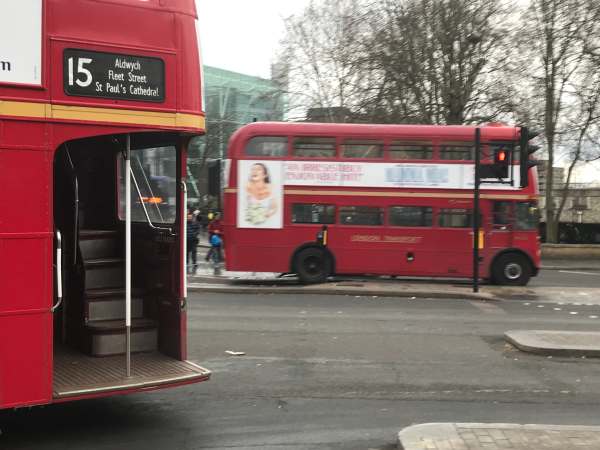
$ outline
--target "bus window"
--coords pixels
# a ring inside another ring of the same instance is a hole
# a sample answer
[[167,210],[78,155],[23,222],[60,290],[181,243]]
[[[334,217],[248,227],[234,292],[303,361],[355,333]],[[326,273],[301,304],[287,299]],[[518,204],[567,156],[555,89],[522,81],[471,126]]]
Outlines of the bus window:
[[383,142],[375,140],[346,140],[342,147],[342,156],[346,158],[383,158]]
[[536,202],[516,202],[515,229],[520,230],[537,230],[539,223],[539,211]]
[[[146,212],[152,222],[161,224],[174,223],[176,218],[176,203],[177,187],[176,180],[177,154],[174,146],[153,148],[137,149],[131,150],[131,167],[135,181],[131,183],[132,213],[132,221],[147,222]],[[120,220],[125,220],[125,181],[124,166],[121,155],[117,155],[120,182],[119,191],[119,216]]]
[[269,136],[258,136],[250,139],[247,143],[245,149],[245,154],[249,156],[274,157],[281,157],[287,155],[288,145],[288,141],[287,137]]
[[472,211],[467,209],[456,209],[446,208],[444,209],[440,209],[439,214],[438,222],[440,227],[457,228],[468,228],[472,226]]
[[336,155],[336,151],[335,138],[321,137],[295,137],[293,145],[293,156],[297,157],[318,158],[334,158]]
[[408,206],[395,206],[389,208],[389,224],[393,226],[416,227],[432,227],[432,207]]
[[431,143],[425,142],[414,142],[414,143],[399,141],[392,141],[389,148],[390,158],[394,160],[417,159],[433,159],[433,149]]
[[292,204],[292,223],[326,224],[331,224],[335,223],[335,205],[311,204]]
[[340,207],[340,222],[345,225],[383,225],[383,209],[378,207],[351,206],[349,207]]
[[474,149],[472,144],[464,143],[445,143],[440,146],[440,159],[445,160],[461,160],[468,161],[474,159]]
[[513,203],[509,201],[493,201],[493,222],[494,228],[506,230],[512,221],[513,213],[512,209],[513,207]]

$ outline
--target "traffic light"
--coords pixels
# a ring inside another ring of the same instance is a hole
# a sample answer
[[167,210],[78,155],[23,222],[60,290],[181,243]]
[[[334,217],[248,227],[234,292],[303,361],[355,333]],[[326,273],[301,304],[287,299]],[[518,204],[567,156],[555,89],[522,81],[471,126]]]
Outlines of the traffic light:
[[529,169],[537,165],[537,161],[530,159],[530,155],[536,152],[540,147],[536,145],[530,145],[529,141],[539,135],[540,132],[530,131],[525,127],[521,127],[520,148],[520,187],[523,188],[528,186],[529,182]]
[[509,177],[511,173],[510,170],[513,160],[513,148],[512,144],[505,144],[497,143],[491,145],[491,163],[483,163],[480,167],[480,178],[485,179],[489,179],[494,178],[499,180],[503,180]]
[[503,146],[499,146],[494,148],[494,162],[493,167],[496,178],[508,178],[509,174],[509,167],[511,166],[512,158],[512,153],[508,147]]

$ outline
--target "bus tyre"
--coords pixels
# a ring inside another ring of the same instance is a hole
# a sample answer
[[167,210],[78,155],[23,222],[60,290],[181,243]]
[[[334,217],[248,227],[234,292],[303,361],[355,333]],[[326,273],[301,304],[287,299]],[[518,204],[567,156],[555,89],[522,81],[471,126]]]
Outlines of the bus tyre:
[[324,282],[331,273],[331,261],[328,255],[321,249],[313,247],[309,247],[304,249],[297,253],[294,259],[294,268],[301,282],[307,284]]
[[507,253],[500,256],[495,262],[492,269],[492,274],[494,282],[499,285],[518,286],[525,286],[531,277],[532,271],[531,265],[525,256],[515,253]]

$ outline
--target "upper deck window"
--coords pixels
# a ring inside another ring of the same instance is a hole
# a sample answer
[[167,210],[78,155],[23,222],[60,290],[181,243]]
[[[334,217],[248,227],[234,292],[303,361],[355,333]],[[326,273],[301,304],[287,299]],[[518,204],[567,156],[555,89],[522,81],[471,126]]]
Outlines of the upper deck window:
[[335,138],[323,137],[295,137],[293,143],[293,156],[304,158],[334,158],[336,155],[336,147]]
[[342,156],[345,158],[370,158],[374,159],[383,157],[383,142],[375,140],[346,140],[342,147]]
[[432,159],[433,155],[433,148],[430,142],[416,142],[392,141],[389,150],[391,159],[396,160],[425,159]]
[[245,154],[249,156],[274,157],[281,157],[287,155],[288,145],[288,137],[268,136],[258,136],[250,139],[247,143],[245,149]]
[[472,161],[474,158],[474,148],[473,144],[467,143],[442,143],[440,147],[440,159],[445,160],[455,160]]

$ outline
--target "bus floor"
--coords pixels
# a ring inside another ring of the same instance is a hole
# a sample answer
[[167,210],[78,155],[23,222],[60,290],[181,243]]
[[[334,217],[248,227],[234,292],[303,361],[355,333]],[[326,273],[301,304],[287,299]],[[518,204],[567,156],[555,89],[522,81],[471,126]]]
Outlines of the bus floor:
[[100,357],[92,357],[60,345],[55,348],[54,361],[53,395],[56,400],[69,397],[86,396],[125,390],[145,389],[173,384],[196,382],[208,379],[210,375],[209,371],[189,361],[181,361],[167,356],[159,352],[135,353],[131,355],[131,376],[127,378],[126,369],[126,355],[120,355]]

